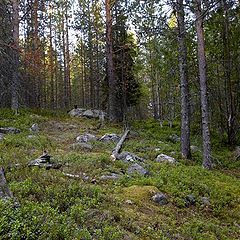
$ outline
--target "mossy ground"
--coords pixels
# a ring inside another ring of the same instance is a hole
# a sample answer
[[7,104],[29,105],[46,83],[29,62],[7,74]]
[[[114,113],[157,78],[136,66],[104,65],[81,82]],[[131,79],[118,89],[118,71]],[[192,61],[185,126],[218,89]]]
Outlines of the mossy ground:
[[[213,139],[213,156],[215,160],[215,169],[211,171],[204,170],[201,166],[201,151],[193,153],[193,161],[184,161],[179,153],[179,143],[171,141],[170,135],[180,133],[180,126],[176,122],[171,130],[166,124],[161,128],[158,123],[153,121],[138,122],[132,123],[132,129],[140,134],[129,138],[124,145],[124,150],[130,151],[146,159],[145,166],[151,173],[148,177],[123,175],[118,181],[100,181],[100,175],[111,173],[125,173],[128,166],[120,161],[112,161],[110,155],[115,143],[107,144],[96,142],[92,151],[73,151],[70,146],[78,135],[87,132],[100,136],[106,133],[122,133],[122,128],[117,125],[105,125],[99,130],[94,130],[97,124],[96,120],[67,117],[67,114],[47,111],[21,111],[19,116],[14,115],[8,110],[0,110],[0,126],[11,126],[21,128],[21,133],[17,135],[6,135],[4,140],[0,142],[0,165],[5,167],[7,180],[14,195],[20,201],[21,207],[16,209],[9,203],[0,201],[0,239],[150,239],[240,239],[240,233],[240,162],[233,160],[231,151],[217,139]],[[55,161],[63,163],[64,167],[61,171],[26,167],[27,162],[38,157],[46,149]],[[160,164],[154,161],[155,157],[161,153],[173,155],[178,161],[177,165]],[[164,206],[159,206],[150,199],[156,191],[164,193],[169,197],[169,203]],[[85,173],[89,176],[89,180],[71,179],[65,176],[62,171],[73,174]],[[189,193],[196,197],[196,205],[186,208],[184,200]],[[34,123],[38,123],[41,129],[38,134],[30,134],[29,127]],[[209,197],[211,206],[202,206],[201,197]],[[193,145],[200,146],[199,135],[193,135]],[[6,168],[15,164],[22,164],[17,168]],[[97,181],[91,182],[92,178]]]

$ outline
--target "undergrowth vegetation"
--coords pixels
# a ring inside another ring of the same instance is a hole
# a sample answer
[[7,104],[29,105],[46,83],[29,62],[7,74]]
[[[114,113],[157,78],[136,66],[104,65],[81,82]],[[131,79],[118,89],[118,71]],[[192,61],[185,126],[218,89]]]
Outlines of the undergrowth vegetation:
[[[213,155],[215,166],[213,171],[204,170],[201,166],[202,153],[200,135],[192,135],[192,144],[199,148],[193,154],[193,161],[187,161],[181,158],[179,151],[180,143],[171,136],[180,136],[180,126],[177,121],[171,129],[166,124],[161,128],[159,123],[152,121],[136,122],[131,125],[133,133],[124,144],[124,150],[132,152],[145,159],[144,166],[149,172],[148,176],[132,175],[127,174],[128,164],[121,161],[112,161],[111,152],[115,145],[114,143],[94,142],[92,151],[74,150],[69,146],[74,143],[77,136],[86,132],[94,134],[99,137],[106,133],[122,133],[121,126],[105,124],[100,130],[94,130],[98,120],[72,118],[63,113],[45,111],[21,110],[20,115],[14,115],[8,110],[2,109],[0,113],[0,127],[18,127],[22,132],[16,135],[6,134],[0,142],[0,166],[4,166],[7,181],[11,190],[20,203],[20,207],[16,207],[12,202],[0,201],[0,239],[104,239],[108,240],[129,239],[240,239],[240,186],[239,182],[240,162],[233,159],[231,150],[217,139],[213,139]],[[55,162],[63,164],[63,168],[59,170],[54,169],[48,170],[40,168],[28,167],[27,163],[41,155],[43,150],[47,150]],[[156,156],[161,153],[176,157],[178,163],[174,165],[155,162]],[[161,206],[152,201],[152,196],[158,192],[166,194],[169,200],[167,205]],[[122,176],[117,180],[102,180],[101,175],[116,173]],[[85,173],[86,179],[68,177],[63,173],[76,174]],[[41,130],[37,133],[33,133],[28,130],[33,123],[37,123]],[[190,206],[186,206],[186,199],[188,195],[194,196],[195,204]],[[208,199],[209,204],[203,204],[202,198]]]

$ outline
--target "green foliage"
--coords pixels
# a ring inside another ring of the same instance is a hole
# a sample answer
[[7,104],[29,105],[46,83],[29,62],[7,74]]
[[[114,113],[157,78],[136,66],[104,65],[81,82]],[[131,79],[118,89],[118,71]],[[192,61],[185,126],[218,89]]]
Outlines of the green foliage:
[[[21,204],[21,208],[14,208],[12,203],[0,201],[0,239],[123,239],[127,237],[136,239],[239,239],[238,228],[240,206],[239,197],[240,193],[239,182],[239,177],[238,161],[233,161],[230,149],[221,141],[214,136],[213,141],[213,154],[215,161],[216,169],[212,171],[204,170],[201,166],[201,150],[193,154],[193,161],[186,161],[179,155],[180,143],[172,141],[170,136],[174,134],[180,136],[180,124],[174,121],[173,128],[169,128],[167,122],[163,122],[163,127],[156,121],[140,121],[133,123],[132,129],[140,134],[129,138],[125,143],[122,150],[132,152],[145,159],[144,166],[151,174],[145,177],[137,175],[131,176],[126,174],[129,164],[119,161],[112,161],[110,154],[116,143],[93,143],[93,150],[89,152],[76,152],[69,148],[77,135],[93,127],[96,121],[71,118],[57,113],[35,112],[22,111],[18,119],[7,110],[3,110],[0,121],[4,122],[4,126],[8,126],[9,119],[14,119],[13,125],[22,128],[22,133],[16,135],[6,134],[5,139],[0,142],[0,156],[1,166],[5,166],[7,181],[12,192]],[[26,167],[28,161],[34,159],[39,156],[45,147],[49,150],[55,161],[63,163],[62,171]],[[161,153],[172,155],[177,159],[178,164],[172,165],[155,162],[155,157]],[[169,203],[164,206],[160,206],[152,201],[152,196],[157,192],[165,193],[168,197]],[[106,133],[113,132],[120,134],[122,132],[119,126],[106,124],[103,128],[93,134],[100,136]],[[32,138],[28,138],[29,128],[33,122],[38,122],[42,130]],[[101,175],[107,175],[113,173],[122,174],[117,181],[101,181]],[[192,194],[196,200],[196,204],[186,208],[186,196]],[[61,172],[79,175],[85,173],[88,179],[74,178],[69,178]],[[202,140],[197,132],[191,138],[197,147]],[[202,202],[202,197],[209,197],[210,205],[205,207]],[[73,124],[78,127],[69,130],[68,126]],[[7,168],[18,163],[18,167]]]

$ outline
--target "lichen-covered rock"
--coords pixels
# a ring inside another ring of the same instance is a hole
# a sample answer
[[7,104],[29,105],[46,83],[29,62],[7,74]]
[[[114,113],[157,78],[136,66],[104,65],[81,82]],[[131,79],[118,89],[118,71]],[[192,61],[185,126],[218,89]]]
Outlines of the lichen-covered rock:
[[94,148],[93,147],[91,144],[84,142],[78,142],[76,143],[75,143],[71,145],[71,149],[76,150],[74,151],[78,151],[85,150],[90,151]]
[[233,157],[235,161],[240,159],[240,146],[236,146],[233,152]]
[[160,162],[165,162],[173,164],[176,163],[176,159],[167,155],[163,154],[161,154],[157,156],[156,161],[157,162],[162,163]]
[[136,163],[134,164],[129,167],[127,172],[129,173],[127,174],[139,174],[145,176],[149,174],[149,173],[146,169],[139,165],[139,164]]
[[120,174],[112,173],[109,175],[102,175],[100,178],[100,180],[117,180],[122,176]]
[[202,206],[205,207],[209,207],[211,204],[209,197],[202,197],[201,200]]
[[122,138],[118,135],[113,133],[109,134],[106,134],[99,139],[99,141],[105,142],[114,141],[112,142],[117,142]]
[[186,207],[195,206],[196,202],[196,199],[194,195],[190,194],[186,196],[185,201],[185,205]]
[[164,205],[168,204],[168,198],[166,194],[160,193],[156,193],[152,198],[153,201],[161,205]]
[[31,133],[32,132],[36,132],[35,133],[39,132],[40,128],[39,130],[39,127],[37,123],[34,123],[30,128]]
[[169,136],[169,140],[174,143],[180,142],[181,140],[181,138],[175,134],[173,134]]
[[191,145],[190,148],[192,152],[192,153],[199,152],[200,152],[200,150],[197,146]]
[[19,134],[21,131],[19,129],[12,127],[1,127],[0,129],[0,133],[5,134]]
[[86,143],[92,141],[96,141],[97,139],[97,137],[95,135],[87,133],[84,133],[84,134],[77,137],[76,140],[78,142],[82,143]]
[[132,162],[137,161],[144,162],[144,159],[132,153],[124,151],[125,152],[123,152],[119,154],[118,154],[116,159],[119,160],[121,160],[125,162]]
[[80,108],[75,108],[73,109],[70,111],[69,110],[69,115],[73,117],[81,117],[83,114],[84,111],[85,113],[86,109]]
[[4,134],[2,133],[0,133],[0,141],[4,139]]
[[83,112],[82,116],[89,118],[99,118],[104,119],[106,117],[106,113],[101,110],[94,109],[92,110],[87,110]]

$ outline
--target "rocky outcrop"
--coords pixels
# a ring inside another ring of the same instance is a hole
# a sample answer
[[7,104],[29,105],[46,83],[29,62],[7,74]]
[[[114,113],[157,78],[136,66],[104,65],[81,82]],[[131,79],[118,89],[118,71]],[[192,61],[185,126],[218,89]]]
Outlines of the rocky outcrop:
[[139,174],[145,176],[149,174],[149,172],[144,168],[137,163],[133,164],[129,167],[127,171],[129,175],[130,173],[130,175],[133,174]]
[[84,133],[84,134],[79,136],[76,138],[76,142],[85,143],[91,142],[92,141],[96,141],[97,139],[98,138],[94,135],[89,133]]
[[54,169],[58,169],[62,167],[62,165],[57,163],[52,162],[50,158],[52,157],[45,151],[44,151],[43,155],[40,156],[40,157],[29,162],[28,165],[29,167],[33,167],[35,166],[44,168],[49,169],[53,168]]
[[125,152],[123,152],[119,154],[117,154],[116,160],[121,160],[125,162],[136,162],[134,161],[144,162],[144,159],[132,153],[124,151]]
[[152,200],[160,205],[164,205],[168,204],[168,198],[166,194],[160,193],[156,193],[152,198]]
[[81,117],[84,111],[85,113],[86,109],[82,108],[76,108],[72,109],[70,112],[69,110],[69,115],[73,117]]
[[19,134],[21,131],[19,129],[12,127],[1,127],[0,129],[0,133],[5,134]]
[[68,112],[69,115],[73,117],[79,117],[96,118],[103,119],[105,118],[107,114],[101,110],[95,109],[89,109],[79,108],[75,108]]
[[110,133],[112,134],[106,134],[99,139],[99,141],[105,142],[109,142],[110,141],[116,142],[120,141],[121,137],[118,135],[114,133]]
[[167,155],[163,154],[161,154],[157,156],[156,161],[157,162],[161,163],[163,162],[172,163],[170,164],[175,164],[176,163],[176,159]]
[[39,125],[36,123],[34,123],[30,128],[29,130],[34,133],[38,133],[40,129],[39,130]]

